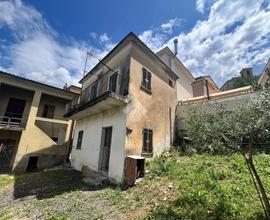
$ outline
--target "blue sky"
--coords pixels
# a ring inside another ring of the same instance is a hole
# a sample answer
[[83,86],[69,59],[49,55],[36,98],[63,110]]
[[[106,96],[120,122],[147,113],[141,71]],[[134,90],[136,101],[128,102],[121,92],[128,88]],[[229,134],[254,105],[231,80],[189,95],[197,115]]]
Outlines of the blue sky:
[[[105,55],[125,36],[132,30],[155,52],[166,46],[173,48],[173,39],[178,38],[179,42],[179,58],[190,70],[194,76],[206,75],[210,74],[220,87],[228,79],[237,75],[243,67],[253,67],[255,73],[259,74],[270,56],[270,0],[264,0],[196,0],[192,1],[166,0],[128,0],[103,1],[91,0],[59,0],[55,1],[51,0],[46,1],[42,0],[0,0],[0,69],[29,78],[61,87],[66,83],[76,85],[82,76],[86,52],[90,51],[100,57]],[[89,63],[88,70],[98,61],[92,58]]]

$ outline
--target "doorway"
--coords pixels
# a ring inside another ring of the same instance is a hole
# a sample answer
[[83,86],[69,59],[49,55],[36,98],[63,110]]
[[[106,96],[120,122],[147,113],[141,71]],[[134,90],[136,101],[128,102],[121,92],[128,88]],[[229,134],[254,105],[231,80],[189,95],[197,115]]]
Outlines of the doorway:
[[110,155],[111,147],[112,131],[112,127],[106,127],[102,129],[101,145],[100,158],[100,170],[104,172],[108,173],[109,167]]
[[18,99],[14,98],[10,98],[6,109],[5,116],[8,117],[22,118],[26,102],[26,100]]
[[13,163],[13,159],[16,147],[16,140],[8,139],[0,139],[0,174],[3,173],[7,173],[11,172]]
[[36,156],[30,156],[29,159],[27,167],[27,169],[25,169],[29,172],[32,172],[37,170],[38,157]]

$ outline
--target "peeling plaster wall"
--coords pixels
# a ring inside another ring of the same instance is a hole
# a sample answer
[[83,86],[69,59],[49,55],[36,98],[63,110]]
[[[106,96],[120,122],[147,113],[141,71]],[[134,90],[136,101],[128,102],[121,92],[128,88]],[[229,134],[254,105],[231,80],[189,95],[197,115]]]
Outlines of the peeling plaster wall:
[[[128,105],[127,114],[127,127],[133,131],[126,137],[126,154],[135,154],[140,155],[142,151],[143,137],[143,133],[142,135],[143,128],[148,128],[153,130],[153,154],[159,154],[164,151],[169,149],[170,145],[170,137],[173,133],[174,120],[175,116],[176,98],[176,93],[175,82],[173,82],[175,88],[171,88],[168,84],[169,76],[161,67],[140,50],[136,47],[134,47],[132,53],[130,68],[130,74],[129,95],[132,102]],[[142,78],[142,68],[144,67],[152,73],[152,94],[149,94],[143,90],[140,89]],[[170,125],[169,114],[169,108],[171,108],[171,127]],[[170,134],[170,126],[172,129]]]
[[[99,167],[99,157],[101,146],[102,128],[113,126],[112,133],[111,148],[109,166],[109,171],[108,176],[114,179],[119,182],[121,182],[123,178],[124,167],[125,153],[125,140],[126,132],[125,134],[126,120],[126,111],[124,107],[120,107],[85,118],[76,122],[76,126],[71,157],[71,162],[72,166],[77,170],[81,171],[82,166],[86,166],[93,170],[98,171]],[[85,131],[83,133],[82,145],[80,150],[76,148],[78,137],[78,132],[81,130]]]

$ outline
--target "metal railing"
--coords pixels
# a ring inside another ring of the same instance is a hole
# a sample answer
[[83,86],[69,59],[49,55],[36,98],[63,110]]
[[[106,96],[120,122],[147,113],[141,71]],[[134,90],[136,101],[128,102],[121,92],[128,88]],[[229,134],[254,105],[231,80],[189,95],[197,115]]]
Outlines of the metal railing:
[[19,128],[24,128],[23,118],[13,117],[4,116],[0,116],[0,128],[14,129]]
[[[79,97],[75,97],[73,100],[66,104],[65,113],[66,114],[72,111],[78,107],[86,103],[90,102],[100,96],[101,96],[107,92],[113,92],[117,94],[122,95],[124,96],[126,92],[124,89],[121,89],[121,85],[123,82],[122,75],[117,72],[113,73],[109,70],[108,72],[99,77],[99,78],[92,83],[86,88],[82,90],[80,95]],[[96,91],[94,92],[93,93],[92,89],[95,85],[96,87]],[[112,75],[117,73],[116,77]]]

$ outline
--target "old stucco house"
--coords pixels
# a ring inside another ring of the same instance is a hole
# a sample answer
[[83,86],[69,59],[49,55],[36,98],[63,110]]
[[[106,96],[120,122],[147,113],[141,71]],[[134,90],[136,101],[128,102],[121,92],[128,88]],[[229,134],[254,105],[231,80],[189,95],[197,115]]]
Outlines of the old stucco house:
[[0,172],[23,172],[29,170],[41,169],[53,166],[63,162],[68,157],[70,143],[72,136],[73,125],[72,120],[68,120],[63,117],[66,103],[73,99],[78,94],[58,88],[0,71]]
[[195,78],[191,73],[177,57],[178,49],[178,42],[176,38],[174,41],[175,50],[173,53],[167,46],[158,52],[156,53],[164,63],[175,72],[178,77],[176,81],[177,101],[181,101],[189,99],[195,97],[207,95],[209,96],[212,94],[220,92],[218,87],[210,75],[202,76]]
[[[143,164],[140,163],[140,159],[158,154],[165,150],[169,149],[173,141],[175,110],[177,102],[177,97],[176,82],[179,77],[161,58],[154,53],[134,34],[130,33],[87,74],[81,79],[82,87],[82,92],[79,98],[72,101],[68,106],[65,116],[70,119],[76,120],[76,125],[74,137],[73,147],[71,155],[71,163],[74,168],[81,171],[83,167],[87,167],[93,170],[102,172],[119,182],[123,181],[125,177],[128,178],[130,173],[134,171],[143,172]],[[133,159],[136,164],[127,162],[127,158]],[[194,80],[190,75],[186,76]]]
[[173,143],[175,130],[175,118],[176,107],[187,100],[200,99],[205,98],[210,99],[221,92],[211,76],[204,76],[195,78],[177,57],[177,40],[175,40],[175,49],[173,53],[167,46],[155,54],[134,34],[130,33],[90,71],[81,79],[82,89],[81,95],[70,102],[67,106],[65,117],[76,121],[76,125],[71,156],[71,165],[78,170],[91,169],[105,174],[119,182],[126,180],[133,180],[144,172],[144,159],[168,150]]

